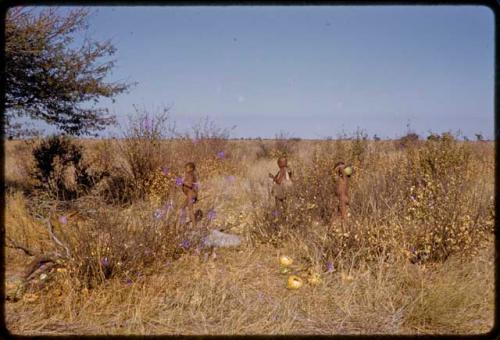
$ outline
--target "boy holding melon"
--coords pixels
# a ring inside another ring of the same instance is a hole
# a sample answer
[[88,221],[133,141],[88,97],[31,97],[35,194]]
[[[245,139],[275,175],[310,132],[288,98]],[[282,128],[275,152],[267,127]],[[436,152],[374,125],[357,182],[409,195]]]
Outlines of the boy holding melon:
[[348,216],[348,209],[350,202],[350,196],[348,188],[348,182],[351,175],[353,171],[351,166],[346,166],[344,162],[339,162],[335,164],[333,172],[335,179],[335,184],[334,191],[336,196],[338,200],[338,204],[335,208],[334,206],[331,221],[332,225],[340,216],[341,221],[344,221]]

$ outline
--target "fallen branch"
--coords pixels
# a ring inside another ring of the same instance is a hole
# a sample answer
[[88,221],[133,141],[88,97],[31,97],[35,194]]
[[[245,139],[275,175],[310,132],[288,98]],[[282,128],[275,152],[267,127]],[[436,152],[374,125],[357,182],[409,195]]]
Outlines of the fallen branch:
[[[48,254],[44,255],[37,256],[33,261],[31,261],[28,267],[23,276],[26,282],[33,278],[35,273],[39,274],[43,272],[47,271],[57,265],[57,259],[60,257],[56,254]],[[42,269],[42,265],[45,265]]]
[[23,252],[29,256],[36,256],[37,254],[37,253],[19,244],[14,240],[7,236],[5,236],[7,241],[8,241],[12,244],[6,244],[6,247],[10,247],[9,248],[22,250]]
[[57,238],[53,231],[53,226],[49,218],[46,219],[48,226],[48,231],[50,236],[55,243],[65,249],[67,258],[69,258],[71,257],[71,253],[68,247],[62,242]]

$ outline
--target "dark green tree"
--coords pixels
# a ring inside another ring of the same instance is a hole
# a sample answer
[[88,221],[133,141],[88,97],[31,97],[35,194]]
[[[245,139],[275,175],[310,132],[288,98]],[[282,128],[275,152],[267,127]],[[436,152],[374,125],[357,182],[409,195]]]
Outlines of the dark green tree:
[[74,9],[64,14],[55,7],[39,10],[15,7],[7,12],[5,26],[5,131],[7,135],[13,135],[19,132],[22,126],[14,120],[22,117],[32,121],[41,120],[70,135],[87,135],[97,130],[101,130],[115,122],[115,118],[104,108],[98,107],[99,99],[106,98],[112,99],[129,88],[131,84],[123,82],[106,82],[115,64],[115,60],[110,59],[116,51],[110,40],[102,42],[94,41],[86,35],[88,27],[87,20],[90,13],[87,9]]

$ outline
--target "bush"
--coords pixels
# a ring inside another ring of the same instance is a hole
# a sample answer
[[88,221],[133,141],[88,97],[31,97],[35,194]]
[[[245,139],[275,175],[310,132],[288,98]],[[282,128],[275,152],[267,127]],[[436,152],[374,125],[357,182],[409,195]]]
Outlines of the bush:
[[173,257],[175,253],[180,251],[178,236],[174,234],[172,226],[175,214],[171,212],[167,217],[155,218],[154,211],[149,207],[141,206],[134,208],[130,215],[122,214],[110,207],[93,207],[95,212],[86,218],[85,223],[80,224],[77,228],[73,227],[73,236],[69,245],[73,255],[70,271],[71,275],[84,285],[90,287],[103,283],[107,279],[114,277],[135,281],[147,274],[156,266],[160,265]]
[[273,141],[265,141],[259,138],[258,143],[258,149],[256,155],[258,159],[264,158],[267,159],[276,159],[283,156],[288,156],[288,157],[297,152],[298,148],[298,144],[301,139],[296,137],[292,137],[289,133],[283,131],[276,135]]
[[221,152],[225,153],[222,158],[228,157],[227,150],[227,146],[231,131],[236,127],[234,125],[231,129],[218,127],[214,121],[207,117],[192,125],[192,133],[186,133],[185,138],[191,142],[191,145],[199,158],[195,161],[201,161],[204,159],[211,158],[218,155],[221,156]]
[[42,140],[40,144],[34,148],[32,153],[35,161],[35,168],[32,175],[38,183],[37,188],[46,190],[50,194],[57,199],[67,200],[76,198],[79,194],[88,190],[93,184],[93,179],[88,173],[88,166],[83,160],[83,154],[82,147],[74,144],[70,138],[66,136],[53,136],[46,139]]
[[415,146],[418,144],[420,138],[419,135],[413,132],[410,132],[405,135],[398,140],[398,146],[401,148],[407,148]]
[[353,139],[353,142],[351,152],[351,159],[359,164],[361,164],[364,160],[366,156],[367,149],[368,143],[368,134],[364,131],[358,128],[355,133],[355,135]]
[[119,152],[124,162],[121,173],[126,175],[115,181],[121,187],[132,187],[136,189],[131,193],[133,197],[130,199],[144,198],[148,190],[149,185],[154,172],[170,159],[170,155],[165,146],[169,146],[161,143],[166,137],[170,137],[174,132],[174,128],[168,124],[169,122],[168,109],[164,108],[159,114],[151,115],[145,110],[140,110],[134,106],[136,112],[135,116],[130,116],[128,126],[123,135],[123,139],[118,142]]
[[[97,197],[88,197],[77,201],[63,210],[52,210],[50,220],[53,226],[53,231],[56,236],[68,250],[68,255],[61,259],[60,265],[66,268],[70,277],[74,280],[76,286],[82,288],[89,288],[98,286],[113,277],[133,281],[141,280],[144,276],[152,273],[160,266],[165,266],[167,262],[177,258],[183,253],[195,248],[201,236],[188,234],[186,229],[176,231],[173,227],[176,215],[174,208],[165,206],[157,209],[146,204],[137,204],[128,209],[107,205]],[[54,244],[46,250],[57,250],[58,246]],[[76,215],[71,211],[77,211]]]
[[218,127],[215,123],[207,117],[192,126],[192,131],[184,134],[181,139],[175,140],[173,151],[175,158],[170,161],[171,166],[177,170],[176,173],[179,177],[184,171],[184,166],[186,162],[195,162],[197,171],[201,178],[206,179],[215,175],[230,174],[235,174],[236,170],[236,161],[229,144],[229,138],[231,129]]
[[423,147],[408,154],[407,167],[407,173],[409,185],[407,195],[407,214],[405,218],[412,231],[409,236],[411,251],[418,259],[427,258],[434,260],[443,260],[453,253],[468,255],[477,251],[482,242],[491,231],[488,221],[491,217],[485,208],[481,208],[481,202],[476,198],[481,194],[473,190],[473,184],[476,176],[477,166],[471,160],[472,154],[467,144],[458,142],[448,134],[444,134],[435,139],[428,140]]
[[268,159],[275,158],[276,155],[274,151],[273,147],[270,142],[262,140],[261,137],[260,139],[259,137],[257,147],[258,145],[258,149],[256,153],[257,159],[262,159],[260,158]]
[[289,156],[296,153],[299,139],[292,137],[290,133],[285,132],[281,131],[275,138],[274,145],[275,154],[274,152],[274,158],[278,158],[282,156]]
[[119,158],[121,155],[118,143],[114,140],[99,140],[88,157],[89,161],[91,174],[100,179],[96,184],[94,188],[93,193],[103,199],[105,203],[116,204],[122,204],[131,203],[136,196],[136,190],[132,177],[125,167],[120,165]]

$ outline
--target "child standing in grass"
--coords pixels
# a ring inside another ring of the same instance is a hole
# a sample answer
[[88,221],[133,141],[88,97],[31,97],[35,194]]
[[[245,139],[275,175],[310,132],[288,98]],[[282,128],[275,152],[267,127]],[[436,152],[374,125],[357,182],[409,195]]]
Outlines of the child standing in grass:
[[331,224],[333,225],[339,218],[342,222],[346,220],[348,216],[348,209],[350,204],[349,183],[349,179],[351,175],[351,172],[346,172],[345,168],[348,168],[344,162],[337,162],[334,167],[335,186],[334,189],[338,204],[332,208]]
[[291,187],[292,181],[291,183],[292,171],[288,168],[287,157],[280,157],[277,162],[279,167],[279,170],[276,175],[269,173],[269,177],[274,180],[273,186],[272,193],[275,198],[276,205],[279,210],[283,211],[285,208],[285,203],[288,189]]
[[181,217],[186,208],[188,215],[193,226],[194,226],[196,221],[194,209],[194,205],[198,200],[198,185],[197,178],[195,170],[195,165],[192,161],[185,164],[185,174],[181,182],[183,192],[186,197],[183,203],[180,208],[177,226],[179,226],[181,221]]

